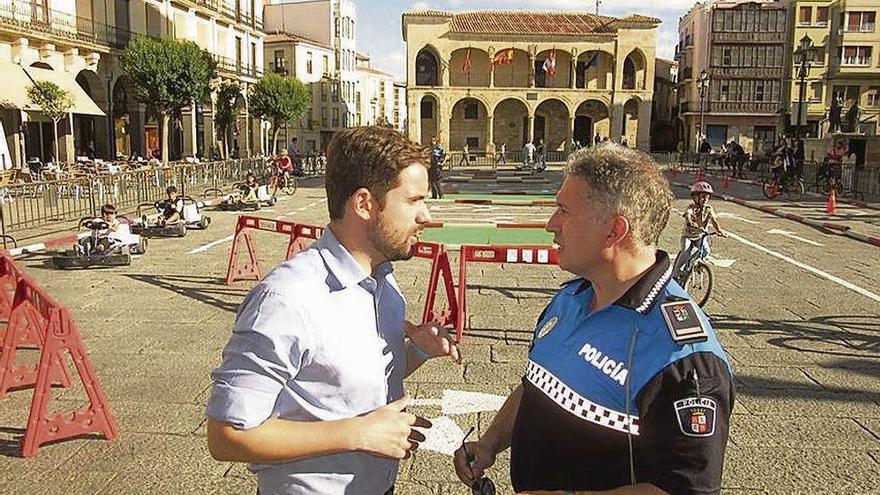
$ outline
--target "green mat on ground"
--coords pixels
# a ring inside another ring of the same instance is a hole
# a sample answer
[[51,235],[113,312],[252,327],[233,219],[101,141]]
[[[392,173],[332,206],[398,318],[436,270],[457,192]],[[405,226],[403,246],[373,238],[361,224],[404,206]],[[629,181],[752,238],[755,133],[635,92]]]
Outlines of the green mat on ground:
[[553,240],[553,234],[541,229],[502,229],[491,227],[482,228],[476,227],[448,227],[424,229],[420,239],[427,242],[435,242],[453,245],[467,244],[476,245],[551,245]]

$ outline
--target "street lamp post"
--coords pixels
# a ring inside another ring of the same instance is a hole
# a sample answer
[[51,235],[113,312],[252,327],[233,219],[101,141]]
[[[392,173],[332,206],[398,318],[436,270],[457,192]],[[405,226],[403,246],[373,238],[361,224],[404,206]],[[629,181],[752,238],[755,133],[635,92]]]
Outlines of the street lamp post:
[[797,117],[796,134],[798,138],[802,138],[802,126],[804,122],[804,105],[806,78],[810,69],[810,63],[814,51],[813,42],[806,34],[799,42],[799,47],[794,53],[794,59],[795,63],[799,64],[797,76],[800,82]]
[[705,107],[705,94],[709,88],[710,80],[709,74],[704,70],[700,72],[700,76],[697,82],[697,87],[699,92],[700,104],[700,114],[699,135],[697,140],[697,151],[699,154],[699,149],[701,144],[701,140],[705,135],[704,115]]

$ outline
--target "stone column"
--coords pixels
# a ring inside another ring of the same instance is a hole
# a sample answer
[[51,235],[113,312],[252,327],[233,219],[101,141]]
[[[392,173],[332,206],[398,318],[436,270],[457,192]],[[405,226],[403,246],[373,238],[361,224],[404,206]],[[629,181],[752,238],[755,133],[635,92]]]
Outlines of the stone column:
[[[74,139],[73,113],[68,113],[66,117],[58,122],[58,143],[55,143],[59,146],[58,153],[58,159],[63,162],[71,163],[75,162],[76,154]],[[54,135],[53,137],[49,139],[54,139]]]
[[576,89],[577,73],[577,57],[574,55],[572,55],[571,68],[571,80],[570,89]]
[[651,137],[650,130],[651,124],[652,102],[651,100],[643,100],[639,103],[638,114],[638,121],[636,147],[641,150],[646,152],[650,150],[651,146]]
[[534,125],[535,115],[531,109],[528,116],[528,136],[529,142],[534,142]]
[[182,121],[183,138],[182,149],[184,156],[195,156],[197,148],[196,124],[195,111],[194,106],[191,105],[188,109],[184,109],[181,113]]
[[438,116],[437,126],[439,135],[438,140],[448,152],[451,151],[450,146],[451,141],[450,130],[451,112],[448,112],[442,103],[438,98],[436,113]]
[[575,120],[575,116],[573,115],[568,118],[567,138],[564,147],[565,149],[562,151],[568,151],[568,147],[573,141],[573,136]]
[[535,70],[535,59],[536,61],[535,55],[530,53],[529,56],[528,75],[529,73],[529,88],[536,88],[536,83],[535,79],[536,77]]
[[488,128],[487,131],[487,135],[486,152],[489,154],[495,154],[494,131],[494,125],[493,123],[494,119],[493,115],[487,115],[487,124]]

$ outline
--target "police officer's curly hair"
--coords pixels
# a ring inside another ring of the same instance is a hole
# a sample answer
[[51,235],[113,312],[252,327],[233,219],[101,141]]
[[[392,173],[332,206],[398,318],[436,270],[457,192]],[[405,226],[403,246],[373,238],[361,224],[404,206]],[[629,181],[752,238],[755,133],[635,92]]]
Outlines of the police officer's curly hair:
[[378,126],[366,126],[338,131],[328,146],[325,176],[325,188],[327,193],[329,214],[332,220],[341,219],[344,215],[346,203],[353,193],[361,188],[367,188],[383,208],[387,191],[399,186],[399,175],[402,170],[413,164],[419,164],[428,169],[431,162],[429,149],[410,140],[395,130]]
[[566,167],[566,174],[584,179],[589,186],[589,196],[586,200],[604,216],[620,215],[628,220],[633,240],[647,246],[656,246],[660,236],[667,224],[674,197],[668,182],[661,173],[656,163],[649,155],[614,143],[579,150],[570,157]]

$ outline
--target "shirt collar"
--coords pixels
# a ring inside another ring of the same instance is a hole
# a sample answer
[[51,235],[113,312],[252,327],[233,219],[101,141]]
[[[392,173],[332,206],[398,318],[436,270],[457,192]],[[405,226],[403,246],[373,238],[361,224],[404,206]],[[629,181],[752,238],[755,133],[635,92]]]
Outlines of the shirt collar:
[[[350,253],[339,241],[332,229],[328,227],[315,245],[330,273],[338,284],[339,290],[355,285],[360,285],[364,280],[372,279],[354,259]],[[393,265],[389,262],[384,262],[375,268],[376,280],[382,280],[389,274],[393,272]]]
[[[668,253],[658,249],[654,265],[624,294],[614,304],[628,308],[642,314],[648,313],[662,291],[670,281],[673,267],[670,262]],[[588,289],[592,284],[585,280],[574,289],[574,294],[578,294]]]

